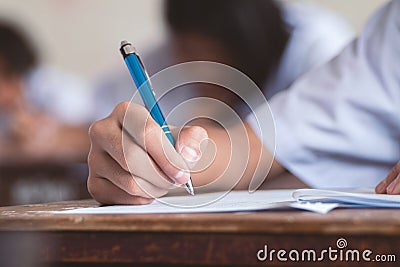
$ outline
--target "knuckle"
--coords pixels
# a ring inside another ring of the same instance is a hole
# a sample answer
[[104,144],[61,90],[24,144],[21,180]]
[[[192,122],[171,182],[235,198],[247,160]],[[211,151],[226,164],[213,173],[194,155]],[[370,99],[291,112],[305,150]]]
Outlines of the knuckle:
[[135,182],[133,177],[128,177],[131,179],[128,179],[125,183],[125,191],[129,194],[135,196],[135,195],[139,195],[141,190],[137,183]]
[[124,126],[130,133],[133,137],[139,141],[142,141],[146,134],[150,130],[154,130],[154,126],[158,126],[152,118],[146,108],[140,105],[132,103],[128,110],[124,119]]
[[[160,126],[153,121],[151,120],[147,120],[146,124],[145,125],[145,135],[147,136],[153,133],[156,133],[157,131],[161,132],[161,130]],[[160,136],[161,138],[161,135]]]
[[124,114],[127,110],[129,107],[131,103],[129,101],[125,101],[123,102],[122,102],[118,104],[117,105],[114,110],[113,113]]
[[95,165],[96,163],[95,156],[91,153],[90,152],[87,158],[87,161],[89,169],[92,169]]
[[394,169],[396,173],[400,174],[400,161],[395,165]]
[[120,103],[115,107],[115,108],[112,114],[122,118],[126,115],[134,115],[134,117],[146,116],[150,115],[147,109],[143,106],[133,102],[125,101]]
[[191,141],[196,143],[200,143],[204,140],[208,139],[208,135],[206,130],[202,127],[198,126],[192,126],[190,127],[184,128],[184,131],[180,133],[183,134],[179,137],[182,138],[187,141]]
[[136,145],[131,145],[129,146],[125,146],[124,149],[125,159],[126,167],[129,167],[129,170],[134,170],[137,165],[138,162],[143,162],[144,159],[142,157],[148,154],[143,154],[140,147]]
[[114,157],[116,158],[116,162],[123,170],[128,171],[132,164],[128,164],[128,159],[126,158],[126,154],[122,148],[115,148],[114,152],[113,153]]
[[133,103],[131,105],[131,109],[135,112],[147,115],[149,115],[149,111],[147,110],[145,106],[139,104]]
[[146,123],[144,126],[144,128],[141,134],[143,138],[144,142],[148,139],[151,140],[154,138],[159,138],[161,141],[162,135],[161,136],[162,131],[161,128],[156,122],[151,119],[147,119]]
[[102,134],[104,130],[103,123],[104,125],[104,121],[102,120],[95,122],[90,126],[88,131],[90,139],[93,143],[93,141],[98,139],[101,134]]
[[92,149],[90,149],[90,150],[87,157],[87,164],[88,162],[89,169],[94,167],[95,166],[96,166],[97,157],[95,153],[94,154]]
[[96,179],[89,175],[87,181],[87,188],[90,195],[95,199],[96,199],[97,194],[98,196],[98,190],[97,192],[98,187],[96,185],[95,179],[96,181]]

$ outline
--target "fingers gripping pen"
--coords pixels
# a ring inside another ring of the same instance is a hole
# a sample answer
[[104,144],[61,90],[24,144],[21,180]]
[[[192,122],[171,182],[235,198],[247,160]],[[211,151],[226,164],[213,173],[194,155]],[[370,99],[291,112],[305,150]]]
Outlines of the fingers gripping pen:
[[[159,106],[155,98],[153,90],[149,81],[149,78],[143,64],[138,55],[135,49],[132,44],[126,41],[122,41],[120,47],[120,51],[128,68],[141,97],[146,107],[149,111],[152,117],[160,126],[169,140],[172,145],[175,146],[175,142],[172,135]],[[192,195],[194,195],[194,191],[191,179],[190,177],[189,180],[185,185],[186,190]]]

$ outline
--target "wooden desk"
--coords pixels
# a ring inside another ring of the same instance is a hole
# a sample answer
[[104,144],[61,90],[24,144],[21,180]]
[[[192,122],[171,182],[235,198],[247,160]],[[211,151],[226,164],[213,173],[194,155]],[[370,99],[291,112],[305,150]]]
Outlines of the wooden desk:
[[63,161],[59,159],[26,159],[22,158],[18,160],[14,159],[0,162],[0,206],[13,205],[19,205],[29,203],[43,203],[51,201],[60,201],[76,199],[88,199],[90,196],[86,188],[86,181],[88,174],[88,169],[87,164],[83,164],[72,161]]
[[89,207],[96,206],[95,201],[86,201],[64,202],[41,205],[31,205],[0,208],[0,267],[14,266],[104,266],[108,264],[115,266],[169,266],[173,264],[184,266],[192,265],[199,266],[251,266],[256,265],[299,266],[360,266],[366,262],[329,261],[326,257],[325,262],[280,262],[275,258],[274,262],[260,262],[257,258],[257,252],[266,245],[271,249],[299,250],[312,249],[319,251],[330,247],[337,249],[336,241],[340,238],[346,238],[348,249],[372,250],[374,254],[394,254],[398,263],[367,263],[366,266],[399,266],[400,258],[400,210],[371,210],[367,209],[337,210],[325,215],[299,211],[274,211],[247,213],[142,215],[55,215],[48,212],[75,207]]

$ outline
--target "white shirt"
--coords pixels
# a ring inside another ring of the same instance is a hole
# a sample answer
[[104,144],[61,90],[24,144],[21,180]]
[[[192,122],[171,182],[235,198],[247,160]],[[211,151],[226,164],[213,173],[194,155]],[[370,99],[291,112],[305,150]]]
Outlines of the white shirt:
[[274,96],[270,103],[276,126],[276,159],[291,172],[313,187],[373,187],[386,176],[390,169],[400,158],[400,15],[400,1],[396,0],[385,5],[370,19],[358,39],[348,45],[342,53],[331,61],[305,75],[289,89]]
[[25,81],[25,94],[27,98],[35,107],[40,109],[44,112],[53,116],[62,122],[71,125],[85,125],[92,121],[94,108],[93,105],[93,97],[91,89],[85,82],[76,76],[67,72],[63,72],[53,67],[47,66],[39,66],[29,74]]
[[268,81],[264,89],[268,99],[278,92],[286,89],[295,81],[304,74],[328,61],[338,54],[347,44],[355,38],[355,34],[353,30],[344,19],[333,12],[314,3],[303,1],[280,1],[282,15],[285,23],[291,31],[289,40],[277,70]]

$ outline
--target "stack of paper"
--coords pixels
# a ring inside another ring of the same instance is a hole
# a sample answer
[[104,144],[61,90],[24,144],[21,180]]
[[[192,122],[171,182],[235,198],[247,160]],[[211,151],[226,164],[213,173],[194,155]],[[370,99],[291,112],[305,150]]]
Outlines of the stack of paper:
[[392,195],[369,193],[354,193],[339,191],[324,190],[312,189],[301,189],[294,191],[293,196],[294,199],[301,203],[304,202],[314,203],[318,202],[323,203],[331,203],[340,204],[339,207],[354,207],[377,208],[400,208],[400,195]]
[[280,209],[299,209],[311,211],[324,214],[338,207],[395,208],[400,208],[400,196],[380,195],[372,193],[353,193],[337,191],[310,189],[301,189],[297,190],[262,190],[251,193],[244,191],[232,191],[227,193],[219,192],[214,193],[198,194],[194,196],[169,196],[161,198],[150,204],[146,205],[136,206],[122,205],[75,209],[61,211],[55,213],[68,214],[141,214],[164,213],[194,213],[227,212],[254,211]]

